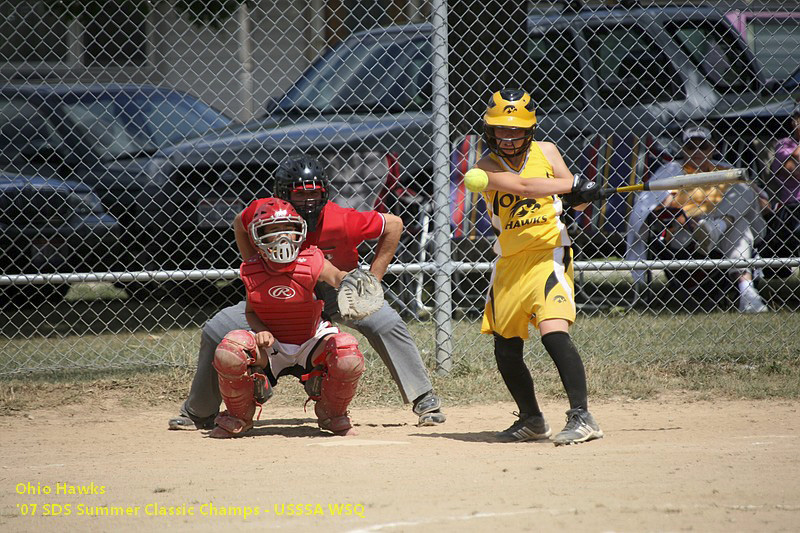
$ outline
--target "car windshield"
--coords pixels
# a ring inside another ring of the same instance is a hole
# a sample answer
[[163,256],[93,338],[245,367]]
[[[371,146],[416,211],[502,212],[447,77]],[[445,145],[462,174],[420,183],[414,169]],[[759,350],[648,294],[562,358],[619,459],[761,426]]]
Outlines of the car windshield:
[[149,142],[159,147],[203,135],[211,129],[222,127],[230,124],[230,119],[195,98],[176,92],[160,92],[138,92],[128,98],[125,103],[118,96],[116,101],[122,105],[125,117],[148,137]]
[[287,114],[354,112],[372,113],[414,111],[428,107],[430,103],[432,69],[430,60],[431,51],[429,42],[424,36],[409,40],[382,41],[373,37],[351,44],[342,44],[315,64],[289,93],[278,102],[278,110]]
[[151,153],[162,147],[205,134],[211,129],[225,126],[230,123],[230,119],[189,96],[174,92],[137,92],[131,93],[86,94],[78,99],[68,97],[62,107],[68,120],[88,136],[89,143],[100,152],[116,157],[144,152]]
[[755,88],[757,77],[745,55],[744,45],[728,27],[709,21],[686,20],[678,22],[670,22],[665,27],[689,58],[705,75],[708,81],[720,92],[740,92]]
[[797,57],[797,52],[800,48],[800,18],[783,18],[775,16],[768,18],[754,18],[749,20],[747,26],[747,41],[750,46],[764,68],[766,76],[780,80],[786,80],[797,67],[800,61]]
[[78,101],[67,103],[63,105],[65,115],[71,127],[75,127],[87,143],[95,152],[112,157],[141,152],[149,152],[157,149],[142,132],[138,133],[131,129],[129,125],[119,119],[118,111],[112,101],[108,100]]

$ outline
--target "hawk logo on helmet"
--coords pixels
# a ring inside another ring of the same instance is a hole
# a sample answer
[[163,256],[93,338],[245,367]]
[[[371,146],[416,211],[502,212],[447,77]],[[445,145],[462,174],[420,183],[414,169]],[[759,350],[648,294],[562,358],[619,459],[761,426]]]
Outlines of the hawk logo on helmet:
[[517,110],[516,106],[512,105],[506,105],[504,108],[504,112],[507,114],[511,114],[517,111]]
[[269,289],[268,294],[272,297],[278,299],[289,299],[295,296],[297,292],[293,288],[286,286],[276,286]]
[[556,295],[553,297],[553,301],[557,303],[563,303],[567,301],[565,297],[561,295]]

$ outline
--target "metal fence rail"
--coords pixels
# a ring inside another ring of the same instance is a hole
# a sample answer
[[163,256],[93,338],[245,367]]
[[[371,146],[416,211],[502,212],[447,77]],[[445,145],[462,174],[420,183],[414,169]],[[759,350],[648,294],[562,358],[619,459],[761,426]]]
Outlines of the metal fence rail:
[[[578,319],[575,330],[590,363],[604,363],[608,346],[623,346],[622,360],[643,364],[686,360],[688,345],[704,363],[762,357],[763,345],[744,339],[780,339],[800,327],[796,318],[800,302],[800,171],[793,150],[800,138],[800,120],[792,120],[800,90],[800,15],[794,0],[675,2],[533,2],[410,0],[176,2],[172,0],[66,0],[61,2],[0,0],[0,79],[0,376],[43,371],[193,364],[199,327],[217,310],[242,298],[237,269],[240,262],[231,229],[232,218],[254,199],[272,194],[273,171],[288,153],[309,152],[327,165],[336,203],[363,210],[374,209],[402,216],[406,231],[385,281],[391,303],[407,318],[429,364],[443,372],[479,364],[488,352],[477,323],[492,269],[494,236],[483,199],[463,188],[463,173],[488,151],[482,137],[482,117],[490,93],[502,87],[522,87],[532,95],[537,113],[536,140],[555,142],[569,167],[605,186],[621,186],[691,171],[690,151],[703,143],[685,138],[686,129],[708,131],[711,166],[746,168],[751,184],[679,195],[684,212],[660,208],[670,200],[652,193],[617,195],[562,215],[574,241]],[[646,350],[639,345],[643,326],[660,343]],[[362,247],[364,265],[372,258],[372,246]],[[627,317],[610,329],[601,324]],[[792,342],[781,347],[798,356]]]

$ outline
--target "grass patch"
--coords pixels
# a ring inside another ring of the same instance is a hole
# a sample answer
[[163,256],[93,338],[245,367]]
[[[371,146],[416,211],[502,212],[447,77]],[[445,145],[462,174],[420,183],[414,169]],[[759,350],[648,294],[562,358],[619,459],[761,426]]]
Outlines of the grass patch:
[[[591,399],[636,399],[655,398],[663,394],[676,394],[685,399],[745,398],[750,399],[779,398],[795,399],[800,397],[800,345],[796,335],[788,335],[779,343],[772,337],[743,339],[731,336],[738,315],[674,318],[668,322],[659,317],[635,316],[611,319],[586,318],[575,328],[574,339],[584,356]],[[176,409],[187,395],[194,371],[196,342],[200,330],[181,332],[181,340],[165,350],[158,347],[162,339],[117,339],[118,347],[133,360],[147,362],[122,369],[48,372],[0,379],[0,414],[13,414],[39,408],[90,402],[95,405],[107,399],[116,399],[124,405],[147,407],[174,404]],[[458,324],[453,332],[454,364],[449,376],[436,376],[435,371],[433,333],[429,323],[412,323],[410,327],[430,368],[434,387],[448,405],[509,401],[510,397],[496,369],[489,337],[477,335],[475,324]],[[400,395],[389,373],[376,354],[366,348],[367,370],[362,379],[354,406],[402,406]],[[532,372],[538,397],[566,401],[556,369],[538,341],[531,339],[526,345],[526,358]],[[291,378],[283,378],[277,387],[270,404],[286,406],[303,404],[305,397],[302,387]],[[751,328],[786,328],[787,332],[800,330],[797,316],[758,315],[748,318]],[[697,320],[712,321],[720,337],[704,338],[690,333]],[[98,357],[98,349],[82,351],[86,361]],[[136,344],[140,342],[154,344],[145,350]],[[778,323],[766,323],[770,316]],[[63,340],[43,340],[54,344]]]
[[[114,287],[87,284],[72,289],[80,299],[73,305],[29,316],[9,315],[9,320],[20,320],[39,328],[30,332],[6,325],[9,335],[0,339],[0,414],[115,397],[124,403],[143,405],[179,404],[186,396],[195,369],[201,324],[216,310],[216,306],[193,308],[168,302],[137,303],[117,298]],[[753,315],[725,312],[678,314],[614,307],[580,315],[571,333],[584,360],[592,398],[652,398],[665,393],[677,393],[692,398],[798,398],[800,394],[800,313],[783,311]],[[450,343],[453,365],[448,377],[436,376],[436,333],[432,322],[409,321],[409,328],[431,373],[435,388],[448,404],[483,403],[511,399],[495,367],[491,336],[479,335],[480,321],[471,314],[453,321]],[[400,392],[377,355],[360,339],[368,364],[355,405],[401,406]],[[564,393],[554,365],[533,331],[525,349],[539,397],[564,399]],[[271,402],[289,405],[304,401],[303,388],[288,378],[281,381]],[[84,328],[76,332],[76,323]]]

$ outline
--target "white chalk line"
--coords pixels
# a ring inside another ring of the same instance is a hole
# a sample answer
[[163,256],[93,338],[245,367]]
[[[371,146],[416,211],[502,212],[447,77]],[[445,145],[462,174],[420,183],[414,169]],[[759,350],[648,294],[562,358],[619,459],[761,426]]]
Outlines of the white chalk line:
[[765,438],[800,438],[800,435],[750,435],[746,436],[736,436],[731,438],[738,439],[742,439]]
[[[558,509],[542,507],[517,511],[503,512],[478,512],[465,515],[441,516],[412,521],[405,521],[389,522],[351,530],[346,533],[370,533],[393,528],[404,527],[424,526],[442,522],[466,521],[475,519],[511,517],[528,514],[547,513],[552,515],[571,514],[579,513],[579,509],[574,508]],[[619,508],[620,511],[625,510],[673,512],[677,510],[700,509],[725,509],[738,511],[778,510],[785,511],[800,511],[800,506],[775,504],[771,505],[732,505],[710,504],[696,504],[691,506],[671,505],[665,505],[653,507],[644,506],[635,508],[624,506]]]

